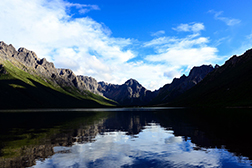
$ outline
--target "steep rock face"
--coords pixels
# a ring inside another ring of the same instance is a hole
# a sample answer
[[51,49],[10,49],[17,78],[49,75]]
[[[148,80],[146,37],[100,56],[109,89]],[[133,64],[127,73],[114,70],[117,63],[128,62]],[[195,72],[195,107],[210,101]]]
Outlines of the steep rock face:
[[9,45],[5,44],[3,41],[0,41],[0,51],[1,55],[3,58],[8,59],[8,58],[18,52],[16,50],[11,44]]
[[59,75],[62,80],[57,79],[57,83],[61,85],[62,86],[66,87],[69,86],[73,86],[77,88],[78,86],[79,81],[78,81],[77,77],[73,72],[72,70],[68,69],[58,69],[58,74],[56,75]]
[[77,78],[79,81],[82,81],[78,83],[78,88],[83,89],[89,90],[90,91],[96,94],[102,95],[102,93],[98,91],[99,84],[98,83],[95,78],[90,77],[86,76],[78,75]]
[[203,65],[199,67],[193,67],[190,72],[188,76],[183,75],[179,78],[174,78],[171,84],[167,84],[162,87],[158,92],[156,99],[155,97],[152,103],[154,104],[159,103],[164,103],[168,102],[172,100],[183,93],[191,88],[204,79],[207,74],[214,70],[215,69],[211,66],[213,65]]
[[[24,71],[32,74],[35,75],[43,76],[45,81],[46,80],[52,82],[56,85],[60,85],[62,87],[67,88],[71,87],[73,88],[77,88],[81,93],[83,90],[87,90],[93,93],[97,94],[102,95],[97,89],[98,89],[98,83],[94,78],[83,76],[78,76],[74,74],[72,70],[68,69],[59,69],[55,68],[54,64],[50,62],[49,62],[44,58],[41,59],[37,57],[36,53],[32,51],[28,50],[24,48],[20,48],[17,50],[11,45],[12,44],[8,45],[1,41],[0,44],[0,61],[2,60],[7,60],[9,61],[16,66]],[[2,69],[3,65],[0,63],[1,65],[0,70],[2,74],[5,73],[3,67]]]
[[118,89],[120,85],[107,83],[102,81],[103,82],[98,82],[98,91],[102,92],[103,94],[107,94],[110,95],[108,94],[114,90],[114,89]]
[[24,48],[20,48],[17,50],[11,45],[12,44],[8,45],[3,42],[0,42],[0,54],[2,59],[10,61],[10,62],[19,68],[29,73],[40,75],[49,78],[52,76],[57,75],[57,69],[55,68],[53,63],[49,62],[44,58],[42,59],[38,58],[35,52],[31,51],[28,50]]
[[155,94],[145,88],[135,80],[133,79],[128,79],[124,84],[120,85],[119,85],[108,84],[104,82],[99,82],[99,84],[98,91],[102,92],[104,96],[105,96],[118,102],[119,104],[124,105],[129,105],[133,106],[140,105],[144,105],[151,101],[155,95]]

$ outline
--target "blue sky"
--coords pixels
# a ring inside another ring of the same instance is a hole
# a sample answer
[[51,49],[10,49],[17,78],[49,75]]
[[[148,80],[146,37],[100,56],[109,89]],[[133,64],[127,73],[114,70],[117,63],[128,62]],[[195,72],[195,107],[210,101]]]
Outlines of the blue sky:
[[13,45],[17,48],[22,47],[35,51],[40,58],[44,57],[53,62],[57,68],[70,68],[78,75],[92,76],[98,80],[110,83],[123,84],[129,77],[137,80],[148,89],[155,90],[167,83],[171,82],[174,77],[179,77],[183,74],[187,75],[192,67],[204,64],[222,64],[230,57],[235,54],[240,55],[252,46],[252,29],[251,12],[252,1],[248,0],[239,1],[229,0],[195,1],[181,0],[177,1],[153,0],[124,1],[120,0],[67,0],[1,0],[0,11],[0,40]]

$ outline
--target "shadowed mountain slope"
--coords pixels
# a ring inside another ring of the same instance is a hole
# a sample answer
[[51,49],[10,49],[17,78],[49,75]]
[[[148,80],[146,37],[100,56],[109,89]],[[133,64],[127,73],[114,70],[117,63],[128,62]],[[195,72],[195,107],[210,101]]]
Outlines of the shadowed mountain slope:
[[183,75],[179,78],[174,78],[172,82],[172,83],[164,85],[163,87],[159,89],[157,96],[155,97],[151,103],[151,104],[155,104],[166,103],[171,101],[175,98],[194,86],[198,84],[208,73],[214,70],[215,69],[211,66],[213,65],[203,65],[199,67],[193,67],[190,72],[188,76]]
[[187,106],[210,107],[236,107],[240,106],[245,107],[252,106],[252,60],[252,49],[246,51],[243,55],[239,56],[233,55],[229,60],[225,62],[225,64],[217,68],[206,76],[200,83],[180,96],[171,103],[166,105]]

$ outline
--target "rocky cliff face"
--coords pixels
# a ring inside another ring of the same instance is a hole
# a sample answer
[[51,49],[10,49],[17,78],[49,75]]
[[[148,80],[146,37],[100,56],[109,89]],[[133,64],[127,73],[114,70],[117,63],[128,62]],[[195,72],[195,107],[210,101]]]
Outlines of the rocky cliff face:
[[90,91],[96,94],[103,95],[102,93],[98,91],[99,84],[98,83],[95,78],[90,77],[86,76],[78,75],[77,77],[79,81],[81,81],[78,86],[81,89],[85,89]]
[[215,69],[211,66],[213,65],[203,65],[199,67],[193,67],[190,72],[188,76],[183,75],[179,78],[174,78],[172,82],[172,83],[164,85],[158,92],[157,96],[152,103],[156,104],[157,103],[166,103],[172,100],[176,97],[180,95],[191,88],[197,84],[201,81],[202,81],[205,76],[209,73]]
[[70,87],[75,88],[80,92],[87,90],[93,93],[101,95],[103,95],[97,90],[98,86],[98,82],[93,78],[85,76],[78,76],[74,74],[72,70],[68,69],[59,69],[55,68],[54,64],[50,62],[49,62],[44,58],[42,59],[38,58],[34,51],[30,51],[24,48],[20,48],[17,50],[11,45],[12,44],[8,45],[3,42],[0,42],[0,60],[1,70],[3,65],[1,61],[7,60],[19,68],[29,73],[36,75],[43,76],[45,81],[46,80],[52,82],[59,85],[64,88]]
[[149,102],[155,97],[155,93],[150,91],[145,88],[135,80],[133,79],[128,79],[124,84],[120,85],[106,84],[108,83],[103,82],[99,82],[99,84],[98,91],[102,92],[104,96],[105,96],[118,102],[119,104],[124,105],[138,106],[139,105],[145,105]]
[[[31,72],[26,68],[28,67],[36,71],[32,71],[32,73],[34,73],[42,75],[48,77],[53,74],[57,74],[57,69],[55,68],[53,63],[49,62],[44,58],[43,59],[39,59],[35,53],[24,48],[20,48],[17,50],[11,45],[12,44],[8,45],[3,42],[0,42],[0,55],[2,59],[3,62],[3,60],[7,60],[9,61],[20,68],[21,69],[27,72]],[[24,65],[26,66],[24,66],[20,65],[20,63]]]

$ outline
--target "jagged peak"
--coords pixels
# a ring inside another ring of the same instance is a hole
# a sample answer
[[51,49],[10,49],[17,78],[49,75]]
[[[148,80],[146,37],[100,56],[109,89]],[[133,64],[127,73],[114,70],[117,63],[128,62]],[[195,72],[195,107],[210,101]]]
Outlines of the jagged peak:
[[251,55],[252,57],[252,48],[247,50],[246,49],[246,53],[245,51],[243,55]]
[[12,44],[9,44],[9,45],[4,42],[5,41],[0,41],[0,46],[6,47],[10,47],[9,46],[14,48]]
[[220,67],[217,63],[214,67],[214,69],[220,68]]
[[211,65],[207,65],[195,66],[191,69],[189,75],[187,76],[194,76],[200,73],[204,72],[208,73],[213,70],[214,70],[213,66],[210,64]]
[[60,75],[69,74],[73,74],[73,71],[70,69],[59,68],[58,70],[59,74]]
[[36,53],[23,47],[20,47],[18,50],[18,52],[31,53],[37,57]]
[[83,81],[96,82],[97,82],[95,78],[89,76],[77,75],[77,78]]
[[124,83],[125,84],[131,86],[135,84],[138,85],[140,85],[138,81],[132,78],[131,78]]
[[98,84],[103,85],[108,85],[108,83],[103,81],[99,81],[101,82],[98,82]]
[[16,52],[17,52],[14,46],[11,44],[8,45],[2,41],[0,41],[0,50],[4,49],[5,51],[10,52],[13,54]]
[[7,44],[2,41],[0,41],[0,46],[9,46]]
[[179,80],[183,80],[187,78],[188,77],[184,74],[179,78],[175,78],[177,77],[173,78],[173,79],[171,83],[172,84],[176,84],[174,83],[181,81]]
[[189,71],[192,71],[196,69],[209,68],[213,68],[213,66],[211,64],[207,65],[204,64],[200,66],[195,66]]

